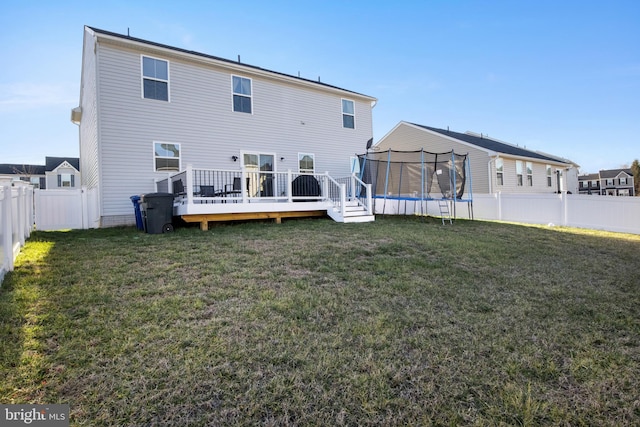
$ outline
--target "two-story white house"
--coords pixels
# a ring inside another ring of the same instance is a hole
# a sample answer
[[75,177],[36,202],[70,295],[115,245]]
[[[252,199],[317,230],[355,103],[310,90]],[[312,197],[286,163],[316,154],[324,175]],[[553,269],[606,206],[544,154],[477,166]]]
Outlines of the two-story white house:
[[530,150],[483,135],[470,132],[462,133],[402,121],[371,148],[375,151],[395,150],[402,151],[424,150],[435,153],[443,153],[453,151],[459,154],[468,154],[472,188],[473,194],[483,194],[500,192],[509,193],[546,193],[567,192],[578,193],[578,165],[568,160],[548,154]]
[[[130,196],[163,191],[176,193],[174,214],[206,226],[206,221],[238,218],[229,215],[252,214],[279,219],[284,212],[341,209],[344,214],[344,193],[353,194],[339,178],[350,177],[352,157],[363,150],[372,136],[372,111],[376,98],[320,82],[269,70],[234,61],[86,26],[84,31],[80,99],[79,106],[71,111],[71,119],[79,128],[82,185],[98,193],[99,227],[135,224]],[[301,175],[311,176],[312,190],[299,188],[292,182]]]

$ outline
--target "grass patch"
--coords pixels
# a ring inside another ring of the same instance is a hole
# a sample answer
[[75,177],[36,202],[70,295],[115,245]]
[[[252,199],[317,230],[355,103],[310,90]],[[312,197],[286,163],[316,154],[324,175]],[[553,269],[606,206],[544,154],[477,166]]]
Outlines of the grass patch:
[[366,224],[337,224],[329,220],[291,220],[278,224],[250,223],[214,226],[208,233],[187,227],[166,235],[147,235],[130,228],[33,233],[0,290],[0,403],[70,403],[72,425],[550,425],[632,425],[640,423],[640,256],[640,236],[560,228],[529,227],[480,221],[460,221],[443,227],[438,220],[388,217]]

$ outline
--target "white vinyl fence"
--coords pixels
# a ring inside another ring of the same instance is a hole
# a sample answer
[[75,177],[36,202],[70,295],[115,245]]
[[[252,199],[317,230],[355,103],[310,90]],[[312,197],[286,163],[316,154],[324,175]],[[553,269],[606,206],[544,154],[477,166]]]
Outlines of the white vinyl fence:
[[0,285],[6,273],[13,270],[15,259],[33,229],[33,188],[29,183],[16,182],[13,187],[11,181],[0,181]]
[[67,229],[82,229],[95,228],[99,225],[97,202],[97,190],[88,190],[84,187],[79,189],[51,190],[35,190],[35,225],[37,230],[49,231]]
[[[522,223],[564,226],[640,234],[640,197],[624,197],[564,194],[510,194],[499,193],[474,195],[473,204],[473,215],[475,219],[504,221]],[[435,216],[440,215],[437,201],[420,202],[376,199],[375,214],[390,214],[409,215],[422,213]],[[467,202],[456,202],[454,215],[458,218],[469,218]]]

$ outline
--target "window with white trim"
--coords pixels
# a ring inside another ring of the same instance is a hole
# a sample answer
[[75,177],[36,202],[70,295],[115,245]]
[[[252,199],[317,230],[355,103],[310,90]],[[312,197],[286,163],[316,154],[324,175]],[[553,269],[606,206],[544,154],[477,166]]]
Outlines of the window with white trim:
[[143,98],[167,101],[169,100],[169,65],[168,61],[145,56],[141,56],[142,68],[142,86]]
[[527,185],[529,186],[533,186],[533,179],[532,162],[526,162],[527,181]]
[[62,188],[63,187],[74,187],[74,181],[75,176],[69,173],[62,173],[57,175],[58,187]]
[[523,162],[520,160],[516,160],[516,171],[517,185],[519,186],[523,186]]
[[299,171],[301,173],[315,173],[315,158],[314,154],[310,153],[298,153]]
[[503,173],[504,169],[503,160],[502,158],[497,158],[495,163],[496,169],[496,177],[497,185],[501,186],[504,185],[503,178]]
[[154,142],[154,170],[157,172],[176,171],[180,171],[180,144],[174,143]]
[[613,185],[614,180],[612,179],[606,179],[606,185],[609,186],[613,186],[614,184]]
[[343,127],[346,128],[355,129],[355,110],[354,101],[345,99],[342,99],[342,107]]
[[[546,171],[547,183],[547,187],[551,187],[552,185],[552,169],[551,165],[546,165]],[[581,183],[582,185],[582,182]]]
[[236,76],[232,76],[233,105],[233,111],[252,114],[252,79]]
[[625,177],[620,177],[619,180],[619,184],[622,185],[627,185],[627,178]]

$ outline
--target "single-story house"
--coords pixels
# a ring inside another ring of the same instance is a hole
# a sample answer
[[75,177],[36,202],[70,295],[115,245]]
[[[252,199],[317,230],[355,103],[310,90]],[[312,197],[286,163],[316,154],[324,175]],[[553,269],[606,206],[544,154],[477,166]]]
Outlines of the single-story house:
[[463,133],[401,121],[375,145],[370,149],[379,152],[389,150],[406,151],[423,150],[434,153],[454,152],[460,154],[468,154],[468,163],[471,170],[467,172],[474,194],[489,194],[498,192],[513,193],[537,193],[578,192],[578,165],[566,159],[540,152],[534,151],[480,134],[469,132]]

